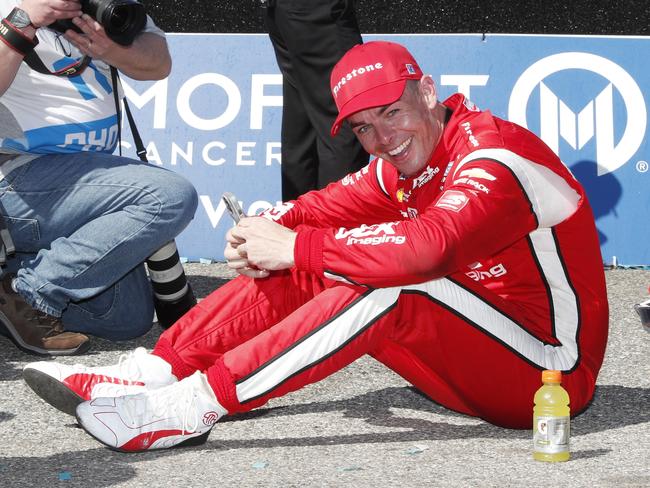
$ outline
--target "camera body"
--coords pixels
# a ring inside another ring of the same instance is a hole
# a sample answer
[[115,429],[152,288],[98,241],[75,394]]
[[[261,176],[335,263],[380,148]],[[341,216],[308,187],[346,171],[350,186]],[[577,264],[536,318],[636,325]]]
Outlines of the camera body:
[[[130,45],[138,34],[143,30],[146,24],[146,14],[144,6],[136,0],[81,0],[82,12],[89,15],[102,25],[108,37],[118,44],[126,46]],[[47,27],[63,33],[68,29],[82,32],[67,18],[66,20],[58,20]]]

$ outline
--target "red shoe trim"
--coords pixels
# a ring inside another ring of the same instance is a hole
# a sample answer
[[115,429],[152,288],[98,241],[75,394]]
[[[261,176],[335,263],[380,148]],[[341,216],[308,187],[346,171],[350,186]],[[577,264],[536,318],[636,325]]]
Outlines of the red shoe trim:
[[183,435],[189,433],[186,431],[176,429],[172,430],[162,430],[143,433],[133,438],[121,446],[118,446],[121,450],[137,452],[138,451],[148,450],[153,443],[159,439],[170,436]]
[[71,375],[63,380],[63,384],[86,400],[90,400],[90,395],[94,386],[100,383],[108,383],[125,385],[130,386],[145,386],[145,383],[140,381],[129,381],[118,378],[101,375],[84,373],[80,373]]

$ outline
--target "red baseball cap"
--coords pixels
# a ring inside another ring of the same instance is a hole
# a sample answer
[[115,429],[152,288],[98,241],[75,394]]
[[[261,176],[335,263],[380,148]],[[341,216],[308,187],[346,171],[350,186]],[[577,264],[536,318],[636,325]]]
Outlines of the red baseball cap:
[[354,46],[340,59],[333,69],[330,80],[331,90],[339,113],[331,129],[332,137],[337,134],[343,121],[351,115],[362,110],[391,104],[402,96],[407,80],[411,79],[418,80],[424,75],[413,57],[405,47],[396,43],[384,41],[373,41],[367,43]]

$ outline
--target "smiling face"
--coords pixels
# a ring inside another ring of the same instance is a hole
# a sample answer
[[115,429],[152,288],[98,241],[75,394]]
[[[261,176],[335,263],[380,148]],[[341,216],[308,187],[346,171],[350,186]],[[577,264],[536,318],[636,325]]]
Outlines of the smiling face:
[[426,76],[419,81],[409,81],[400,99],[390,105],[366,109],[351,115],[347,119],[354,132],[366,151],[389,162],[401,173],[406,176],[413,176],[425,167],[440,139],[444,126],[444,107],[437,103],[434,83],[430,77]]

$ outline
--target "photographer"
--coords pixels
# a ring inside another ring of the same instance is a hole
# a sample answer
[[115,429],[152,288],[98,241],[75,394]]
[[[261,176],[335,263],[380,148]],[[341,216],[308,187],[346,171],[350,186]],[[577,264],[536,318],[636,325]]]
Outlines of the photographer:
[[[145,333],[151,328],[154,308],[151,287],[143,262],[157,250],[177,236],[193,218],[198,196],[191,184],[177,174],[127,158],[112,155],[118,143],[117,88],[111,80],[110,65],[134,79],[155,80],[168,76],[172,65],[164,34],[143,11],[140,18],[145,28],[128,38],[107,34],[106,14],[98,21],[90,15],[112,4],[114,0],[0,0],[0,58],[3,68],[0,79],[0,210],[15,246],[16,256],[8,260],[0,285],[0,331],[26,352],[44,355],[80,354],[90,347],[86,333],[114,340],[130,339]],[[34,57],[50,72],[32,69]]]

